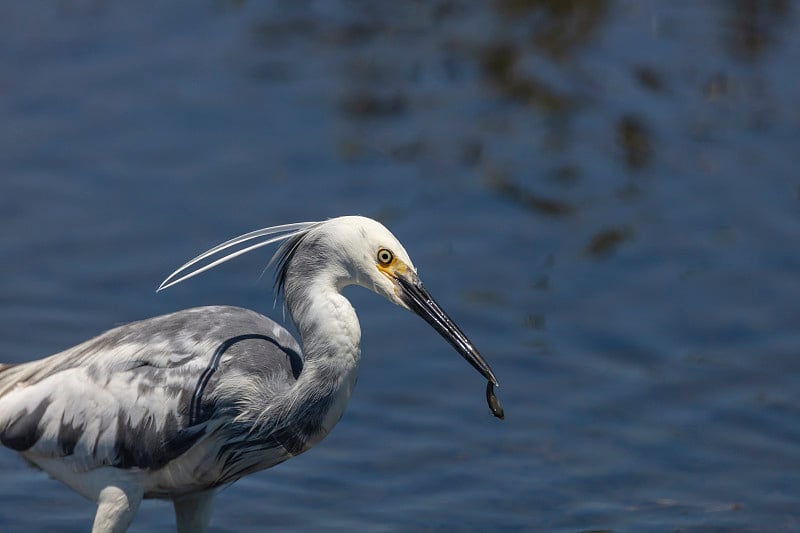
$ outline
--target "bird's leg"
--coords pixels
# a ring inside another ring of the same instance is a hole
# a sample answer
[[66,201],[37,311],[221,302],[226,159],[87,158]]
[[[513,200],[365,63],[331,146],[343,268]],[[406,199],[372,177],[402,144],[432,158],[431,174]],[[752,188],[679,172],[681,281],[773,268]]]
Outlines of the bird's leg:
[[215,492],[214,489],[191,494],[173,500],[176,516],[177,529],[178,533],[201,533],[207,531],[211,516]]
[[100,491],[97,499],[98,507],[91,533],[125,533],[140,505],[143,495],[141,489],[135,486],[127,486],[120,484],[106,486]]

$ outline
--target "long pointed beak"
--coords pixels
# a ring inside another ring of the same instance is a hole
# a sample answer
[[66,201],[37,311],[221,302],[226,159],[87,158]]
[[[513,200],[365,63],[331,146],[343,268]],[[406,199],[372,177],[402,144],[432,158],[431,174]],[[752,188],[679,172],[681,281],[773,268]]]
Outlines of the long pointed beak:
[[393,276],[399,286],[398,295],[409,308],[424,319],[450,343],[464,358],[490,382],[496,386],[498,382],[489,365],[464,334],[440,307],[422,284],[418,276],[412,270],[408,269],[401,274]]

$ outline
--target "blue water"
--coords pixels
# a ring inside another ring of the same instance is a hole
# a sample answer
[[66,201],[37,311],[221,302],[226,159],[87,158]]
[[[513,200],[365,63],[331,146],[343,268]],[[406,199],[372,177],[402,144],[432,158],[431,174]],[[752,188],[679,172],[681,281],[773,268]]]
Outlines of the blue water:
[[[483,380],[422,321],[361,289],[349,290],[362,321],[364,357],[358,386],[340,426],[316,449],[273,469],[252,475],[221,492],[212,522],[215,531],[253,531],[271,527],[292,531],[800,531],[800,253],[800,111],[800,12],[794,2],[614,2],[568,3],[526,1],[312,2],[129,2],[60,1],[0,3],[0,361],[21,362],[52,354],[124,322],[201,304],[236,304],[277,317],[269,276],[257,279],[271,252],[256,253],[156,296],[153,289],[176,267],[211,245],[257,227],[357,213],[381,219],[405,243],[427,286],[490,361],[500,381],[506,421],[493,419],[485,404]],[[94,506],[0,449],[0,530],[87,531]],[[138,514],[131,531],[172,531],[172,506],[148,500]]]

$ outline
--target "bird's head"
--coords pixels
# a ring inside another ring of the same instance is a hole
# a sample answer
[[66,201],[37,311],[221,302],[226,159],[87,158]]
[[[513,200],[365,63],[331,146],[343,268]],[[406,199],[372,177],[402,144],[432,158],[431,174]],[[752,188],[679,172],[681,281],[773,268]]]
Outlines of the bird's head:
[[278,284],[280,289],[284,289],[290,269],[298,283],[307,283],[314,278],[320,279],[340,290],[347,285],[360,285],[377,293],[399,306],[409,308],[408,304],[402,296],[403,292],[399,280],[416,277],[416,269],[404,247],[390,231],[377,221],[362,216],[344,216],[325,221],[286,241],[276,255],[279,261]]

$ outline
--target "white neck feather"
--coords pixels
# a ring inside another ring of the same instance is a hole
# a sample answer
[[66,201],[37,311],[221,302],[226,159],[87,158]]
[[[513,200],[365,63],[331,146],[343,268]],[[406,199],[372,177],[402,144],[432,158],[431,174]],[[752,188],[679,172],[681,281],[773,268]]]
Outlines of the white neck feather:
[[286,303],[293,320],[299,331],[302,341],[305,360],[312,360],[334,358],[358,359],[360,354],[360,345],[361,331],[357,316],[351,304],[334,286],[322,279],[303,286],[291,284],[286,292]]
[[306,285],[294,284],[295,291],[287,283],[286,304],[301,335],[304,355],[304,365],[295,390],[296,398],[310,398],[329,395],[331,402],[322,422],[321,430],[308,440],[309,447],[322,439],[341,418],[356,383],[360,358],[360,327],[354,308],[333,284],[318,282]]

